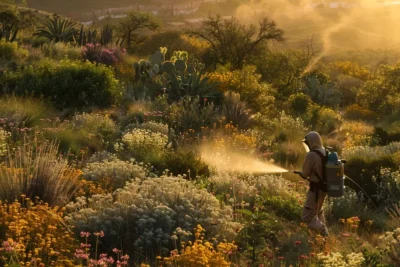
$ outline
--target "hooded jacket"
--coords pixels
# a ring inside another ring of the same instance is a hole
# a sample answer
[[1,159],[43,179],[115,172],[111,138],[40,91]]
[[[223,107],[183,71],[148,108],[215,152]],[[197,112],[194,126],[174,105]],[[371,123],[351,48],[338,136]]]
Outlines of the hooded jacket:
[[[311,182],[320,182],[320,180],[315,173],[317,173],[322,179],[323,175],[322,160],[318,154],[314,152],[309,151],[306,156],[302,168],[302,173],[303,177],[309,177]],[[316,132],[311,132],[306,135],[305,140],[307,140],[308,145],[311,150],[317,150],[321,151],[323,155],[326,155],[326,151],[322,144],[321,136]]]

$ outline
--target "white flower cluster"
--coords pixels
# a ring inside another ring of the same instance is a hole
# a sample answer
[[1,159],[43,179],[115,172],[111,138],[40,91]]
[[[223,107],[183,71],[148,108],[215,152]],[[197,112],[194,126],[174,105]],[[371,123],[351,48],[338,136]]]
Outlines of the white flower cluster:
[[154,151],[154,152],[163,150],[166,145],[168,141],[168,136],[164,134],[157,132],[153,132],[147,129],[134,129],[127,133],[122,137],[122,141],[128,146],[130,150],[135,151]]
[[7,138],[9,135],[9,133],[0,128],[0,156],[2,156],[6,154],[7,152]]
[[198,224],[202,225],[210,236],[232,240],[242,225],[233,221],[233,216],[231,207],[221,205],[218,200],[204,189],[197,189],[193,183],[180,177],[170,177],[164,176],[159,178],[147,178],[143,180],[137,179],[131,181],[122,189],[117,190],[113,195],[95,195],[88,199],[80,198],[75,202],[66,206],[69,214],[66,218],[74,227],[78,231],[85,230],[98,231],[102,230],[114,240],[118,239],[128,243],[132,239],[134,249],[149,252],[160,247],[167,249],[173,249],[171,237],[176,234],[179,226],[181,231],[190,232]]
[[166,124],[156,122],[152,121],[148,121],[141,124],[132,124],[127,127],[131,129],[136,128],[150,130],[151,132],[158,133],[156,132],[166,135],[168,135],[168,125]]
[[379,246],[380,248],[387,249],[396,249],[400,251],[400,228],[398,228],[391,232],[389,231],[379,237],[379,242],[380,240]]
[[362,265],[365,260],[365,259],[362,253],[353,253],[346,255],[347,263],[341,253],[337,252],[333,252],[327,255],[323,253],[318,254],[317,256],[323,265],[321,266],[330,267],[358,267],[362,266]]
[[270,195],[279,195],[283,196],[288,197],[290,193],[287,189],[286,183],[285,179],[283,179],[277,176],[270,175],[256,176],[246,175],[246,176],[238,174],[239,175],[233,175],[223,172],[219,172],[212,175],[208,180],[215,185],[215,194],[229,194],[233,198],[231,202],[252,202],[256,196],[262,192],[268,193]]
[[110,178],[114,188],[120,188],[124,186],[126,182],[133,178],[137,178],[144,179],[146,176],[146,168],[141,165],[142,164],[137,164],[133,161],[124,161],[114,158],[109,159],[105,159],[99,162],[89,162],[83,170],[84,178],[88,180],[99,182],[101,179]]

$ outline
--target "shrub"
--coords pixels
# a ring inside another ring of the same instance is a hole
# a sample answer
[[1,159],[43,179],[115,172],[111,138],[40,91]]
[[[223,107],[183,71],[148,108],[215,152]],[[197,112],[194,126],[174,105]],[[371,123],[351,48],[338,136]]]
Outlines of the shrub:
[[0,156],[4,156],[7,152],[7,138],[9,134],[9,133],[0,128]]
[[[66,207],[70,212],[66,218],[68,222],[72,223],[76,232],[88,230],[95,231],[104,230],[107,247],[122,246],[129,255],[132,250],[137,251],[138,258],[145,257],[152,259],[157,255],[169,255],[169,251],[176,248],[174,243],[180,245],[180,241],[184,241],[185,236],[198,224],[203,225],[208,236],[230,240],[235,236],[235,230],[241,226],[232,220],[232,209],[221,205],[219,201],[205,190],[198,189],[190,182],[178,177],[170,177],[165,176],[158,178],[153,178],[142,180],[136,179],[128,184],[122,189],[115,191],[114,196],[108,195],[96,195],[88,199],[79,198],[76,203],[71,203]],[[175,243],[171,238],[175,233],[178,238]]]
[[378,211],[375,209],[369,199],[361,194],[357,194],[356,191],[352,190],[351,188],[347,188],[343,197],[339,198],[334,198],[330,201],[326,201],[326,213],[325,211],[326,218],[329,222],[334,223],[338,222],[341,219],[356,216],[360,219],[362,228],[364,226],[366,230],[370,230],[371,226],[364,224],[368,221],[373,221],[372,228],[379,231],[384,230],[386,226],[388,217],[386,212]]
[[378,116],[376,113],[368,109],[357,104],[353,104],[345,108],[344,115],[345,118],[353,120],[365,120],[367,121],[376,120]]
[[231,123],[236,126],[240,129],[245,129],[250,127],[252,121],[251,118],[252,115],[251,112],[247,107],[247,103],[240,100],[240,94],[229,91],[224,93],[224,100],[222,110],[222,115],[226,120],[227,122]]
[[157,132],[153,132],[149,130],[143,129],[133,129],[133,130],[124,134],[122,138],[122,142],[125,143],[130,152],[136,157],[140,160],[144,160],[148,156],[151,154],[159,154],[159,155],[163,153],[168,142],[168,137],[161,133]]
[[58,121],[49,127],[43,129],[45,138],[56,139],[60,142],[60,149],[66,152],[70,151],[76,154],[81,153],[81,149],[89,149],[89,152],[96,152],[102,150],[113,143],[113,139],[117,129],[115,123],[110,119],[108,115],[81,113],[83,114],[76,114],[70,121],[66,120],[62,122]]
[[24,49],[19,47],[17,42],[6,42],[3,40],[1,41],[0,42],[0,60],[4,61],[8,61],[13,60],[18,62],[28,57],[28,51]]
[[104,141],[110,140],[116,131],[116,125],[112,119],[108,115],[81,113],[83,114],[77,114],[72,118],[71,122],[76,130],[81,130],[83,129],[89,133],[100,136],[98,138]]
[[32,200],[26,199],[23,195],[21,203],[16,201],[11,203],[0,203],[0,241],[2,244],[0,247],[0,253],[1,257],[0,262],[1,266],[63,266],[70,267],[75,266],[73,258],[73,253],[77,243],[73,238],[73,234],[67,226],[58,207],[53,208],[48,206],[47,204],[39,203],[34,204]]
[[99,44],[96,44],[90,43],[85,45],[82,49],[82,55],[84,59],[88,60],[93,63],[103,64],[105,65],[112,66],[114,65],[121,60],[121,56],[125,53],[125,49],[124,51],[115,49],[110,49],[103,47]]
[[172,253],[172,256],[164,259],[166,266],[172,266],[176,267],[183,266],[195,266],[202,267],[213,266],[228,267],[232,265],[229,261],[229,256],[235,253],[238,247],[233,243],[220,242],[215,246],[211,243],[204,240],[204,229],[199,225],[197,225],[195,235],[195,242],[186,244],[185,245],[180,254],[177,250]]
[[342,122],[342,118],[338,112],[328,108],[319,108],[314,111],[312,122],[315,130],[321,134],[328,134],[335,130],[339,129]]
[[226,71],[220,73],[216,72],[210,75],[211,80],[216,82],[219,88],[222,92],[231,91],[237,93],[239,93],[243,101],[247,102],[250,108],[255,111],[268,111],[272,106],[275,100],[274,96],[276,93],[270,84],[264,83],[261,82],[261,75],[257,74],[255,66],[244,66],[243,69],[231,72]]
[[148,130],[155,133],[160,133],[166,135],[168,135],[169,130],[168,129],[168,125],[161,123],[153,121],[148,121],[140,124],[136,123],[137,124],[131,124],[127,126],[127,129],[131,129],[135,128]]
[[77,60],[82,59],[81,50],[79,47],[59,42],[58,43],[54,43],[44,44],[41,46],[41,50],[44,57],[53,59],[58,60],[70,59],[71,60]]
[[168,119],[168,124],[170,128],[174,129],[176,133],[182,133],[188,131],[194,131],[197,133],[201,131],[202,127],[211,127],[217,122],[219,115],[212,103],[207,103],[203,105],[200,103],[200,99],[197,97],[193,98],[187,97],[182,99],[178,102],[171,105],[168,111],[169,114]]
[[[376,197],[377,191],[377,184],[374,178],[375,176],[379,183],[381,168],[396,168],[399,164],[394,156],[400,149],[400,143],[394,143],[383,147],[351,147],[343,150],[342,155],[343,158],[347,159],[347,163],[345,169],[345,173],[365,190],[369,197],[373,198],[374,201],[377,201]],[[359,187],[349,182],[346,184],[358,192],[360,191]]]
[[294,112],[294,115],[300,115],[304,114],[307,110],[311,102],[310,98],[306,95],[302,93],[296,93],[298,94],[291,95],[289,98],[289,102],[290,110]]
[[27,93],[38,97],[43,96],[50,99],[59,108],[82,108],[86,106],[97,105],[97,106],[106,107],[118,102],[120,98],[120,94],[118,91],[118,82],[115,78],[113,71],[109,68],[104,66],[98,66],[89,62],[82,62],[78,61],[64,60],[56,64],[48,60],[40,63],[36,66],[30,66],[15,72],[8,72],[4,73],[0,80],[0,84],[5,88],[7,92],[13,92],[20,95]]
[[291,166],[295,165],[295,167],[298,162],[299,164],[299,159],[305,154],[305,150],[303,145],[299,142],[295,143],[291,142],[284,142],[284,143],[276,147],[275,151],[273,152],[272,157],[274,161],[279,163],[283,165],[284,166]]
[[133,161],[122,161],[118,159],[105,159],[97,162],[89,162],[83,170],[83,177],[88,180],[93,181],[104,186],[109,192],[119,188],[122,188],[128,180],[136,178],[144,179],[148,170],[140,164],[137,164]]
[[9,153],[0,169],[0,199],[11,202],[18,198],[23,194],[32,199],[38,197],[50,205],[61,205],[69,202],[74,194],[78,189],[78,178],[82,175],[80,171],[72,168],[64,158],[58,155],[58,146],[53,142],[46,142],[44,143],[27,143],[22,145],[13,152]]
[[22,98],[7,96],[0,98],[0,118],[7,120],[7,122],[11,122],[21,127],[30,127],[37,126],[46,117],[48,118],[53,112],[50,107],[41,101],[30,98]]

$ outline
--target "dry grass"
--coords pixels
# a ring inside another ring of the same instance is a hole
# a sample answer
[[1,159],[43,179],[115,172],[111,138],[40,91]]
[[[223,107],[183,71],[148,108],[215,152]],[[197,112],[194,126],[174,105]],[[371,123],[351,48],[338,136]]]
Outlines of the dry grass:
[[45,202],[52,206],[65,204],[70,201],[74,194],[79,188],[78,179],[81,174],[80,170],[76,170],[69,165],[67,160],[58,154],[58,143],[45,141],[47,142],[40,143],[35,141],[31,143],[25,143],[13,151],[9,150],[8,155],[0,168],[0,199],[11,202],[17,199],[22,195],[32,199],[38,197]]

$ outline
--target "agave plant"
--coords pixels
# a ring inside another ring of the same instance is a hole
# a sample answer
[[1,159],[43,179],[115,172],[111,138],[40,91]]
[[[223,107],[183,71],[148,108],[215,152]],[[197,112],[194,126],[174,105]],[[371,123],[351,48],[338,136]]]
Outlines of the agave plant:
[[76,24],[70,20],[58,17],[51,17],[53,18],[48,18],[43,22],[43,27],[37,30],[34,35],[40,37],[44,37],[49,39],[55,42],[62,42],[66,43],[72,41],[74,38],[75,29],[74,28]]

